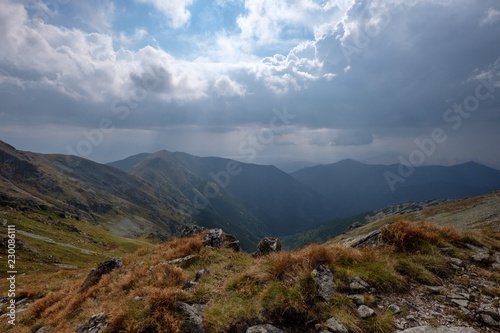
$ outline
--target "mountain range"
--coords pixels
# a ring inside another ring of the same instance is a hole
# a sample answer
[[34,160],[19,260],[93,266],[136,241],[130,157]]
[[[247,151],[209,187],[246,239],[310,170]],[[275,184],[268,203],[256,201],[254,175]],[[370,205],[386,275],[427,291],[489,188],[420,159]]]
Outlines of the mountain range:
[[107,164],[101,164],[73,156],[24,152],[0,141],[0,205],[34,206],[54,210],[102,226],[116,234],[129,237],[147,236],[153,239],[164,239],[177,234],[184,225],[195,224],[210,227],[220,227],[238,237],[244,250],[252,251],[262,237],[292,235],[314,227],[325,220],[345,217],[403,202],[434,199],[463,198],[487,193],[500,189],[500,171],[471,162],[450,167],[426,166],[415,168],[414,172],[396,185],[392,191],[387,180],[387,172],[398,176],[400,165],[370,165],[350,160],[307,168],[288,174],[275,167],[244,163],[217,157],[197,157],[185,153],[163,151],[139,154]]

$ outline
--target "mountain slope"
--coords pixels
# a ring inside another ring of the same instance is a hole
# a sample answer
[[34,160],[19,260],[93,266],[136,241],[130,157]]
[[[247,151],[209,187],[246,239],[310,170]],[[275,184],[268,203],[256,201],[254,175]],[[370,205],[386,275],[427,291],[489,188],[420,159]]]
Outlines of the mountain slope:
[[500,189],[500,171],[496,170],[471,162],[451,167],[433,166],[424,166],[415,168],[412,174],[407,177],[401,177],[394,187],[394,191],[391,191],[391,187],[386,178],[388,173],[400,177],[398,169],[399,165],[369,165],[351,160],[344,160],[337,163],[306,168],[290,174],[296,179],[313,189],[328,199],[328,203],[334,208],[338,216],[347,216],[384,207],[398,203],[413,201],[421,201],[438,198],[462,198],[484,194]]
[[0,198],[2,206],[19,205],[30,207],[48,207],[77,218],[102,225],[118,234],[135,237],[150,233],[163,239],[174,234],[185,217],[190,217],[189,203],[169,196],[165,192],[158,191],[142,179],[111,167],[80,158],[61,155],[50,155],[19,151],[0,141]]
[[[267,233],[282,235],[300,230],[330,216],[331,212],[323,203],[322,197],[287,174],[273,166],[263,166],[237,162],[229,159],[210,157],[198,157],[183,153],[173,153],[165,151],[161,151],[147,156],[136,156],[110,164],[150,182],[168,188],[186,200],[190,200],[202,210],[208,210],[219,215],[224,218],[235,219],[241,224],[250,229],[258,230],[260,234]],[[242,214],[235,214],[235,206],[237,211]]]

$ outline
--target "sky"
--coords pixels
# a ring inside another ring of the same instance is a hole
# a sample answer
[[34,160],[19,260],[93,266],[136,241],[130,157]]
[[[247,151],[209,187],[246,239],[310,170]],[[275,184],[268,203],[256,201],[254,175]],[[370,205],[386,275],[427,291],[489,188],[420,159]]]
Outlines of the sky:
[[134,154],[162,150],[181,151],[200,156],[219,156],[256,164],[274,164],[288,171],[307,165],[332,163],[347,158],[373,164],[452,165],[472,161],[500,169],[500,3],[495,0],[220,0],[211,1],[191,0],[166,1],[158,0],[1,0],[0,8],[0,139],[20,149],[44,153],[72,154],[103,163],[121,159]]

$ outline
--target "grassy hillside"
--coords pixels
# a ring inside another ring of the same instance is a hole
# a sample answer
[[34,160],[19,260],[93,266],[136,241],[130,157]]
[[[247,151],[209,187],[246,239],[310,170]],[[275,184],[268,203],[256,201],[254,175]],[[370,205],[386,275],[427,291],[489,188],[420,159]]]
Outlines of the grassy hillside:
[[[500,250],[500,234],[494,231],[494,225],[487,225],[483,231],[462,233],[450,227],[440,227],[436,225],[401,221],[387,228],[382,235],[384,241],[379,248],[356,249],[334,244],[309,246],[300,250],[281,252],[258,258],[242,252],[234,252],[230,249],[203,247],[202,235],[186,239],[178,239],[151,247],[145,247],[123,257],[123,266],[106,275],[95,285],[87,289],[80,288],[89,268],[57,273],[43,273],[20,276],[20,298],[27,297],[31,303],[25,312],[19,313],[17,326],[9,326],[3,318],[0,322],[0,329],[9,332],[33,332],[42,327],[48,327],[55,332],[74,332],[78,325],[86,322],[91,315],[102,312],[106,313],[107,332],[185,332],[182,326],[186,318],[178,310],[177,301],[204,305],[202,322],[205,331],[210,333],[231,332],[245,332],[247,327],[259,323],[270,323],[289,332],[316,332],[316,327],[325,327],[327,320],[333,316],[352,332],[393,332],[399,320],[404,320],[410,309],[401,304],[403,311],[395,313],[385,306],[387,300],[398,299],[425,285],[448,285],[450,280],[456,285],[472,283],[471,277],[475,276],[486,286],[475,296],[479,302],[485,297],[500,296],[499,289],[488,287],[489,283],[496,284],[500,281],[499,271],[488,265],[474,265],[470,258],[476,253],[470,246],[489,248],[490,254]],[[313,277],[314,271],[320,264],[330,268],[336,293],[327,301],[318,296],[318,288]],[[375,309],[375,315],[361,319],[353,299],[352,280],[360,278],[371,287],[361,292],[365,305]],[[455,325],[485,327],[456,308],[449,309]],[[457,273],[452,265],[450,257],[459,258],[468,264],[469,279],[457,280]],[[183,290],[182,286],[202,269],[208,270],[192,290]],[[195,254],[194,259],[183,264],[165,264],[169,260],[182,257]],[[438,316],[427,323],[436,326],[442,324]]]

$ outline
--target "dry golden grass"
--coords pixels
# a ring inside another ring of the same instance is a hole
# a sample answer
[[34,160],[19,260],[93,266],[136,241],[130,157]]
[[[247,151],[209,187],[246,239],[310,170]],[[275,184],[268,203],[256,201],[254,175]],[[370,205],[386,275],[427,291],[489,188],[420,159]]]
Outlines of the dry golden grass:
[[433,224],[421,222],[419,223],[411,222],[403,220],[399,220],[382,228],[382,238],[385,243],[393,245],[399,250],[404,251],[414,251],[419,249],[424,243],[428,243],[436,245],[439,241],[443,241],[451,243],[456,243],[462,241],[463,237],[458,231],[451,226],[438,226]]

